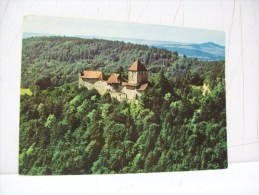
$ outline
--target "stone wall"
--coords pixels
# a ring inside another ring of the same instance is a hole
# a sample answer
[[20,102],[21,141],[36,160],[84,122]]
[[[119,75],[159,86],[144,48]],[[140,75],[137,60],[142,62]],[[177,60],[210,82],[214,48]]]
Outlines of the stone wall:
[[140,83],[147,82],[148,76],[148,72],[146,71],[139,71],[138,74],[137,79],[138,77],[138,83]]
[[133,89],[127,89],[127,87],[123,87],[122,92],[126,94],[127,98],[127,99],[132,100],[136,98],[136,90],[135,89],[131,90]]
[[128,74],[128,82],[131,83],[140,83],[147,82],[148,76],[148,72],[146,71],[129,71]]
[[98,80],[100,81],[92,82],[88,82],[88,80],[80,78],[82,77],[80,75],[79,77],[79,88],[81,87],[85,87],[90,90],[92,89],[96,89],[98,92],[99,93],[102,95],[106,92],[110,90],[112,90],[114,89],[110,86],[104,81]]
[[137,83],[137,72],[135,71],[129,71],[128,74],[128,82],[131,83]]

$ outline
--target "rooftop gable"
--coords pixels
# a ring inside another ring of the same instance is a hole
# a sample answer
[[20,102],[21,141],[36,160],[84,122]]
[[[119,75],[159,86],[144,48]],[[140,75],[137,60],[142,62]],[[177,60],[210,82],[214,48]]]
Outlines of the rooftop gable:
[[103,73],[100,71],[88,71],[84,70],[81,74],[81,78],[94,79],[103,79]]
[[131,66],[128,70],[131,71],[147,71],[146,67],[141,63],[139,59],[137,59]]
[[107,82],[110,83],[120,83],[121,81],[120,74],[114,73],[108,78]]
[[141,85],[137,90],[141,91],[145,91],[147,89],[148,85],[148,83],[145,83]]

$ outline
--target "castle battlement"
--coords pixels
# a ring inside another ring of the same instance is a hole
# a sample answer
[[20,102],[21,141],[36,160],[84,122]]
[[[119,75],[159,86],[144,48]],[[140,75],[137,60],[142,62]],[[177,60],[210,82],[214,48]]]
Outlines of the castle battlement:
[[79,87],[85,87],[89,89],[95,89],[102,95],[107,92],[114,98],[121,100],[125,99],[130,100],[137,100],[141,95],[148,87],[148,72],[145,66],[137,59],[130,67],[128,70],[128,80],[122,78],[121,74],[114,73],[106,80],[104,80],[103,72],[99,71],[92,71],[86,70],[82,71],[79,75]]

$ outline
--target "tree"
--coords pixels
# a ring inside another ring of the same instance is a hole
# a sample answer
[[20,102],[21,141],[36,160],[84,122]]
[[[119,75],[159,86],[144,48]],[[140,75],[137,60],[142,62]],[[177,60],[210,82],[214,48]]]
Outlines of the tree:
[[51,86],[51,78],[48,76],[44,76],[44,77],[37,79],[35,83],[36,86],[39,87],[40,90],[42,90],[46,89]]

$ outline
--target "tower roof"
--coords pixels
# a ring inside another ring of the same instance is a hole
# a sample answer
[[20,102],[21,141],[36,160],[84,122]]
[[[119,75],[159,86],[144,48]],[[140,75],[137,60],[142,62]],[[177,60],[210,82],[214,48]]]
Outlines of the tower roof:
[[128,70],[131,71],[147,71],[146,67],[141,63],[139,59],[137,59],[131,66]]

